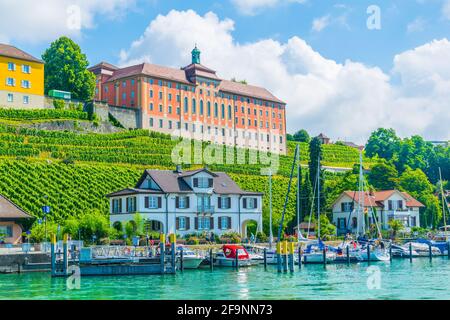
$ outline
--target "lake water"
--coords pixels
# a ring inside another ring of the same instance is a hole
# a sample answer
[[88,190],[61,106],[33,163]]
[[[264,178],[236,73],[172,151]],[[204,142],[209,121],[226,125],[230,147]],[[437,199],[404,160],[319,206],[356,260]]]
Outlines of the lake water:
[[444,257],[437,257],[431,262],[426,258],[414,259],[412,264],[408,259],[395,259],[391,262],[372,262],[369,270],[367,263],[347,265],[329,265],[325,268],[321,265],[304,265],[299,272],[297,265],[294,273],[277,273],[275,267],[269,266],[266,272],[262,266],[258,266],[236,270],[221,268],[215,268],[212,273],[207,267],[196,270],[186,270],[173,275],[82,277],[80,289],[68,290],[65,278],[51,278],[49,273],[0,274],[0,298],[5,299],[182,299],[303,299],[450,299],[450,261]]

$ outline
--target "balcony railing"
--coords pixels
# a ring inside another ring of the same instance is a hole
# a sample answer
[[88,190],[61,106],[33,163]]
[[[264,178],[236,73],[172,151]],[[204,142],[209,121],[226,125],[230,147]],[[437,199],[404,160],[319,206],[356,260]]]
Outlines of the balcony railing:
[[210,206],[200,205],[201,206],[197,206],[197,213],[202,214],[207,214],[205,213],[212,214],[215,212],[215,208],[214,206]]

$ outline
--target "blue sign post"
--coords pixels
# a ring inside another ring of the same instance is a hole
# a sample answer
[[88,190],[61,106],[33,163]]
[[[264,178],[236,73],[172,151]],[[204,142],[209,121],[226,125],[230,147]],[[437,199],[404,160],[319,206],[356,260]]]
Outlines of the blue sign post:
[[44,206],[43,205],[42,210],[44,214],[45,231],[45,241],[47,241],[47,220],[46,215],[50,213],[50,206]]

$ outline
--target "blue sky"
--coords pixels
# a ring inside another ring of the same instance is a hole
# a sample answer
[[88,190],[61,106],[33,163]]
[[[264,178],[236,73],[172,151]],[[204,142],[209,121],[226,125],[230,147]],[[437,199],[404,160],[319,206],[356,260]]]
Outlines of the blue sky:
[[[398,53],[417,46],[436,38],[450,37],[450,21],[443,18],[442,10],[443,0],[426,0],[421,1],[405,0],[366,1],[362,0],[344,1],[322,1],[310,0],[305,3],[288,2],[266,9],[257,10],[254,15],[243,14],[230,0],[219,1],[207,0],[152,0],[150,1],[141,1],[120,18],[112,21],[107,16],[97,15],[94,28],[83,30],[83,35],[77,39],[92,64],[101,60],[117,62],[120,50],[129,46],[130,42],[138,38],[153,19],[159,14],[166,15],[171,9],[182,10],[192,9],[202,15],[209,11],[214,11],[221,19],[230,18],[235,22],[234,38],[237,42],[242,43],[268,38],[284,41],[295,35],[300,36],[325,57],[341,62],[349,59],[379,66],[386,70],[391,69],[393,56]],[[374,4],[381,8],[381,30],[368,30],[366,26],[367,14],[367,7]],[[32,43],[12,40],[15,44],[37,56],[48,46],[50,41]],[[312,30],[313,19],[329,16],[332,22],[319,33]],[[415,21],[420,21],[416,30],[408,32],[408,26]],[[336,20],[344,16],[346,25]]]
[[[36,56],[40,56],[53,40],[62,35],[68,35],[80,44],[92,65],[102,60],[121,65],[127,65],[144,61],[177,67],[189,64],[189,52],[197,41],[202,52],[202,62],[218,71],[223,78],[245,79],[252,84],[264,86],[288,104],[288,132],[305,128],[313,134],[324,132],[333,139],[351,140],[363,143],[373,129],[380,127],[394,127],[401,137],[420,133],[428,139],[441,140],[450,138],[448,103],[450,97],[450,0],[328,0],[45,0],[0,0],[0,42],[9,42]],[[381,29],[369,30],[367,8],[375,4],[380,11]],[[80,10],[79,28],[68,28],[73,5]]]

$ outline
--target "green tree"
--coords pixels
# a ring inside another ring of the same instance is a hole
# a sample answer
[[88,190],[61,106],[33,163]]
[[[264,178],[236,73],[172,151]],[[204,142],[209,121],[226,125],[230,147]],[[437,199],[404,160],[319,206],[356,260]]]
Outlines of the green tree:
[[336,226],[333,225],[330,221],[326,214],[321,214],[320,217],[320,238],[326,240],[327,240],[336,235]]
[[398,220],[394,219],[390,221],[389,220],[388,224],[392,232],[392,235],[393,239],[396,239],[398,232],[401,232],[399,231],[403,230],[404,226],[402,222]]
[[82,240],[89,242],[93,241],[93,237],[95,236],[96,240],[95,242],[100,239],[108,237],[110,231],[109,222],[107,215],[103,214],[100,211],[96,210],[85,214],[81,216],[79,223],[80,232]]
[[371,134],[365,148],[366,155],[369,157],[377,156],[384,159],[391,160],[394,156],[399,150],[401,141],[400,138],[398,138],[394,129],[379,128]]
[[371,170],[368,175],[368,181],[375,189],[380,190],[388,190],[397,189],[398,185],[398,172],[394,166],[386,161],[382,161],[372,166]]
[[[436,228],[443,224],[443,220],[442,209],[439,199],[435,195],[431,194],[421,195],[418,199],[425,207],[421,211],[421,225],[427,227]],[[448,220],[447,223],[448,225]]]
[[53,42],[49,48],[43,53],[42,58],[45,63],[45,93],[48,94],[48,91],[54,89],[72,92],[72,98],[85,101],[93,97],[95,85],[95,75],[91,72],[87,70],[89,64],[87,60],[86,55],[82,53],[80,47],[68,37],[61,37]]
[[404,171],[399,178],[399,184],[402,190],[408,192],[412,196],[419,199],[421,195],[426,194],[432,194],[434,190],[434,186],[430,183],[427,177],[424,172],[420,169],[416,169],[414,170],[408,167]]
[[78,238],[79,234],[79,220],[75,218],[72,217],[64,221],[64,224],[62,230],[63,230],[63,234],[68,234],[73,238]]
[[[320,207],[320,211],[322,211],[325,205],[325,200],[324,179],[323,170],[320,169],[320,165],[322,158],[321,140],[317,137],[315,137],[310,141],[309,148],[309,178],[312,186],[316,186],[315,188],[316,192],[316,197],[320,196],[320,200],[321,204]],[[320,195],[317,195],[317,175],[319,175]],[[312,205],[316,206],[316,201],[314,201]]]
[[310,141],[310,136],[306,130],[304,129],[302,129],[298,131],[293,135],[294,141],[301,142],[309,143]]
[[430,143],[425,141],[422,137],[415,135],[410,138],[406,138],[401,142],[396,161],[396,167],[399,172],[403,172],[407,167],[411,167],[413,169],[417,169],[426,170],[428,166],[428,159],[433,151],[433,145]]

